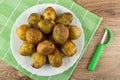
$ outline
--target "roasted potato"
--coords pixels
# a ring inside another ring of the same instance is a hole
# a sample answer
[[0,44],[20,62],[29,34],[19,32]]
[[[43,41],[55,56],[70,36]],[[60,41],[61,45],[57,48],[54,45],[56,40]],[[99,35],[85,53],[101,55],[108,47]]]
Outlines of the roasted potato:
[[54,44],[50,41],[49,40],[45,40],[41,42],[40,42],[37,47],[37,52],[41,54],[41,55],[45,55],[52,54],[53,53],[55,48]]
[[46,56],[42,55],[37,52],[36,52],[32,55],[31,59],[31,63],[32,67],[37,68],[39,68],[43,66],[46,62]]
[[20,54],[24,56],[30,55],[31,57],[31,66],[35,68],[41,68],[44,64],[48,63],[52,65],[52,66],[57,68],[63,65],[63,60],[64,56],[66,56],[70,57],[74,55],[77,51],[77,47],[76,46],[71,40],[73,40],[78,39],[81,35],[80,29],[76,26],[71,24],[72,20],[73,20],[73,16],[70,12],[66,12],[59,15],[58,16],[54,8],[50,7],[48,7],[43,10],[43,14],[35,13],[31,13],[33,14],[28,15],[28,21],[29,25],[25,24],[20,26],[16,29],[16,33],[19,38],[25,42],[20,46],[19,51]]
[[69,39],[72,40],[78,39],[80,36],[81,35],[80,28],[78,28],[78,27],[74,25],[70,25],[69,28]]
[[35,28],[39,29],[38,28],[38,22],[43,18],[39,15],[41,14],[36,13],[32,13],[28,18],[28,20],[29,24]]
[[24,56],[26,56],[32,54],[32,53],[34,50],[34,45],[30,43],[26,42],[25,42],[20,46],[19,51],[19,53]]
[[55,10],[51,7],[48,7],[44,10],[43,15],[44,19],[53,20],[55,20],[57,15],[56,14]]
[[61,50],[64,55],[69,57],[74,55],[76,53],[77,49],[76,45],[71,41],[67,41],[61,46]]
[[27,42],[31,43],[36,44],[40,42],[42,40],[43,36],[42,32],[40,30],[33,28],[31,28],[27,30],[26,34],[26,38]]
[[50,33],[52,31],[54,24],[50,21],[46,19],[39,21],[38,26],[43,33]]
[[53,39],[57,42],[55,43],[62,44],[66,41],[68,40],[69,35],[69,31],[68,27],[65,26],[61,24],[57,24],[57,26],[56,24],[53,30],[53,35],[52,33]]
[[47,55],[49,62],[53,67],[60,67],[63,63],[62,56],[59,50],[56,48],[53,54],[51,54]]
[[70,13],[64,13],[59,16],[58,17],[56,21],[56,23],[59,23],[64,25],[68,25],[72,22],[73,18],[72,14]]
[[26,32],[30,27],[30,25],[24,24],[22,25],[21,25],[16,29],[16,33],[17,35],[20,39],[25,41],[26,39]]

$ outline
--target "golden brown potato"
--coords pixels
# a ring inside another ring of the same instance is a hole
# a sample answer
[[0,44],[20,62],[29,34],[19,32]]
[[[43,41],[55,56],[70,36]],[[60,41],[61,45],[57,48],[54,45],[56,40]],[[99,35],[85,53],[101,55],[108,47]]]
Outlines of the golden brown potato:
[[32,53],[34,50],[34,45],[30,43],[26,42],[25,42],[20,46],[19,51],[21,55],[26,56],[32,54]]
[[26,32],[30,27],[30,25],[24,24],[22,25],[21,25],[16,29],[16,33],[17,35],[20,39],[25,41],[26,39]]
[[79,38],[81,34],[80,29],[81,28],[76,27],[78,26],[72,25],[70,26],[69,27],[69,39],[74,40]]
[[38,24],[37,26],[38,22],[43,18],[39,15],[41,14],[36,13],[32,13],[28,18],[28,20],[29,24],[33,26],[33,27],[38,29]]
[[38,26],[43,33],[50,33],[52,31],[54,24],[50,21],[46,19],[39,21]]
[[59,50],[57,49],[55,49],[54,53],[47,56],[50,64],[54,67],[60,67],[63,63],[62,56]]
[[43,15],[44,19],[53,20],[57,19],[56,18],[56,14],[55,10],[51,7],[48,7],[44,10]]
[[56,21],[56,22],[64,25],[68,25],[72,22],[73,18],[72,14],[70,13],[64,13],[59,16],[58,17]]
[[35,44],[39,43],[42,39],[43,37],[43,35],[41,31],[37,29],[31,28],[27,30],[26,34],[26,38],[27,42]]
[[77,49],[76,45],[71,41],[67,41],[61,46],[61,50],[64,55],[69,57],[74,55],[76,53]]
[[61,24],[57,24],[57,26],[56,24],[53,30],[53,35],[52,33],[53,39],[57,42],[55,43],[62,44],[66,41],[68,40],[69,35],[69,31],[68,27],[65,26]]
[[41,42],[40,42],[37,47],[37,52],[43,55],[53,54],[51,53],[53,53],[55,48],[54,44],[50,41],[49,40],[45,40]]
[[42,55],[37,52],[36,52],[32,55],[31,59],[31,63],[32,67],[37,68],[39,68],[43,66],[46,62],[46,56]]
[[51,7],[47,7],[43,12],[42,16],[38,13],[33,13],[29,15],[28,20],[29,25],[25,24],[20,26],[16,29],[16,33],[18,37],[22,40],[24,40],[24,42],[20,47],[19,49],[19,53],[24,56],[26,56],[30,55],[31,57],[31,66],[35,68],[39,68],[41,67],[48,62],[54,67],[57,67],[55,68],[62,66],[63,62],[63,61],[62,57],[66,56],[70,57],[74,55],[77,51],[77,47],[76,46],[71,40],[73,40],[78,39],[81,35],[80,29],[76,26],[75,25],[71,25],[72,19],[73,21],[73,16],[71,13],[67,12],[61,14],[57,16],[55,9]]

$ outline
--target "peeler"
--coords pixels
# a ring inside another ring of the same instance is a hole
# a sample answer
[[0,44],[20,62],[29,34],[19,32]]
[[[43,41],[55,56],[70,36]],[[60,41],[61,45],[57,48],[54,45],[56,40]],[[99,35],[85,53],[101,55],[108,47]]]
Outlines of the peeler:
[[[94,71],[95,69],[101,54],[103,49],[104,49],[104,47],[108,45],[112,39],[112,32],[109,28],[105,28],[105,32],[101,41],[98,45],[95,51],[95,53],[94,53],[92,58],[88,66],[88,70],[90,71]],[[109,35],[107,42],[105,44],[105,40],[107,36],[107,35]]]

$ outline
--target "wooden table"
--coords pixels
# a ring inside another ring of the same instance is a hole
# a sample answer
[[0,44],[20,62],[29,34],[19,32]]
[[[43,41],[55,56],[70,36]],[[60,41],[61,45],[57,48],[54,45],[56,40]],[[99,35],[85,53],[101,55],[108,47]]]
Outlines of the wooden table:
[[[73,0],[77,3],[81,5],[92,12],[98,15],[99,16],[103,17],[103,20],[100,26],[97,30],[92,40],[88,46],[82,58],[78,64],[71,77],[70,80],[120,80],[120,0]],[[108,27],[112,29],[113,33],[113,39],[110,45],[106,47],[105,48],[103,51],[96,69],[95,71],[91,72],[87,70],[88,62],[89,64],[90,59],[92,56],[97,45],[100,41],[104,32],[104,27]],[[7,64],[2,61],[0,61],[0,80],[31,80],[30,78],[24,75]]]

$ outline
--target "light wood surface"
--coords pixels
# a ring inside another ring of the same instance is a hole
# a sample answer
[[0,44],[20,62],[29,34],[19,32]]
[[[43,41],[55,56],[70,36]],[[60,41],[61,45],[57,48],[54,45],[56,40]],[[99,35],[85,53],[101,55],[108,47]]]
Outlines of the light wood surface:
[[[73,0],[80,5],[81,5],[92,12],[98,15],[99,16],[103,17],[103,20],[100,26],[97,30],[93,38],[87,48],[82,58],[78,64],[71,77],[70,80],[120,80],[120,0]],[[113,32],[113,39],[110,45],[106,47],[105,48],[103,51],[98,64],[95,71],[91,72],[87,70],[87,67],[97,45],[100,41],[103,35],[104,31],[104,27],[110,27]],[[7,64],[0,60],[0,80],[33,80],[31,79],[13,68]]]

